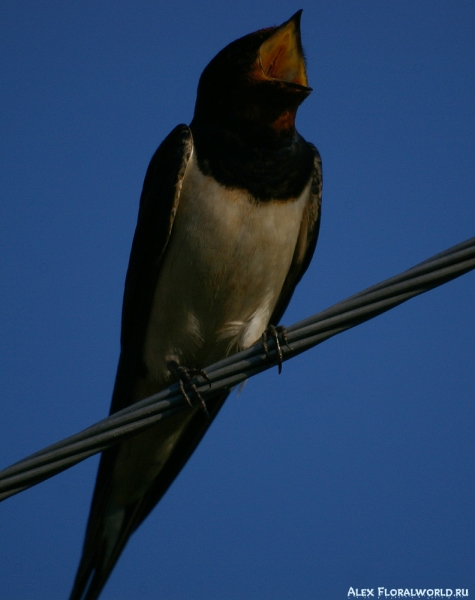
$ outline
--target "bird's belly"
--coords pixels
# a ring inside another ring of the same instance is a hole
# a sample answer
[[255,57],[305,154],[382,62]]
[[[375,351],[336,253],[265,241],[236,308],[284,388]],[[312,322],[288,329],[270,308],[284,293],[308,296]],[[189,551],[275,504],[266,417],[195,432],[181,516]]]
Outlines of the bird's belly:
[[155,291],[144,347],[144,361],[147,367],[148,379],[165,384],[170,376],[166,362],[172,358],[184,366],[204,367],[230,353],[249,346],[259,339],[268,323],[281,291],[292,260],[309,191],[308,186],[300,197],[294,200],[257,202],[242,190],[224,188],[200,172],[193,155],[188,164],[172,233]]
[[[135,401],[161,390],[171,381],[171,374],[166,364],[172,358],[187,367],[203,368],[233,352],[251,345],[258,340],[267,326],[280,294],[293,257],[301,224],[303,211],[310,192],[309,185],[296,200],[256,202],[244,191],[223,188],[210,178],[201,174],[192,155],[188,164],[171,236],[156,286],[145,338],[143,359],[148,371],[146,377],[137,381]],[[174,416],[122,444],[114,469],[114,483],[111,496],[115,507],[129,505],[143,494],[166,462],[175,444],[199,407]]]

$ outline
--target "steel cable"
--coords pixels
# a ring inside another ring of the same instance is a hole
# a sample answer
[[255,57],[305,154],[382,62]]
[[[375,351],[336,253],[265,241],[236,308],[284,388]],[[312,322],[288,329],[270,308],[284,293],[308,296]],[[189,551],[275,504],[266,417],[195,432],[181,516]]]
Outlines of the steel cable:
[[[475,237],[430,258],[402,273],[364,290],[321,312],[287,328],[288,344],[282,347],[283,357],[285,361],[323,342],[333,336],[368,320],[416,296],[445,283],[475,268]],[[164,390],[104,419],[82,431],[46,448],[14,464],[0,472],[0,501],[22,491],[135,434],[176,413],[189,408],[176,383]],[[248,349],[218,362],[206,369],[212,386],[201,377],[195,379],[196,387],[204,399],[224,388],[232,388],[252,376],[274,366],[275,343],[269,339],[270,359],[264,354],[260,341]]]

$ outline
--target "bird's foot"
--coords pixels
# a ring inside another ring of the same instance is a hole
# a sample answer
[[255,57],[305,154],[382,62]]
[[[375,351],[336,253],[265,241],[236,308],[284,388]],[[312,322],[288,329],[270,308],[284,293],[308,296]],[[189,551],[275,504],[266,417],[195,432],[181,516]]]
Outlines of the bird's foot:
[[284,344],[291,350],[291,348],[288,343],[288,338],[285,326],[280,326],[276,327],[272,325],[269,325],[262,335],[261,339],[264,352],[267,358],[270,358],[268,343],[268,339],[269,337],[274,340],[279,375],[282,371],[283,355],[281,342],[279,336]]
[[167,365],[170,371],[174,373],[178,378],[179,385],[181,393],[184,398],[191,407],[193,406],[190,395],[199,401],[201,409],[209,418],[209,414],[204,400],[198,390],[192,378],[197,375],[201,375],[211,387],[211,381],[208,375],[203,369],[189,368],[182,366],[175,360],[173,359],[168,361]]

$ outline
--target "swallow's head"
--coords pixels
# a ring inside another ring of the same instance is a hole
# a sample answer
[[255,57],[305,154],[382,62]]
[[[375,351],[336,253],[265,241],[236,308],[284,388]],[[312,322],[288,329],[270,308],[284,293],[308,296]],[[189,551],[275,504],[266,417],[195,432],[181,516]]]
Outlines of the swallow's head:
[[278,27],[267,28],[245,36],[231,43],[218,53],[204,70],[200,79],[195,110],[195,119],[227,125],[254,125],[260,128],[269,126],[278,131],[293,129],[297,108],[310,93],[311,89],[308,85],[300,33],[300,17],[302,11],[298,11],[293,17]]

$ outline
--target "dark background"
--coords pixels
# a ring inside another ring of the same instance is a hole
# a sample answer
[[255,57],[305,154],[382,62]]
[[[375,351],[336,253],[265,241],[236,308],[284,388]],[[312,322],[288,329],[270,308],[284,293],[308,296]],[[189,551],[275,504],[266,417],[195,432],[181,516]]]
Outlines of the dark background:
[[[211,58],[229,42],[256,29],[281,23],[303,6],[302,33],[312,94],[299,111],[298,130],[321,150],[324,169],[323,226],[315,258],[284,318],[288,325],[474,235],[474,128],[475,5],[469,1],[304,1],[297,5],[286,1],[198,2],[18,2],[0,8],[1,112],[0,293],[0,455],[2,467],[89,425],[107,415],[119,349],[119,331],[123,284],[145,169],[158,144],[177,123],[191,121],[199,74]],[[334,339],[286,364],[280,378],[275,368],[249,382],[240,396],[232,395],[208,435],[157,509],[131,539],[102,596],[103,600],[248,599],[345,599],[349,587],[467,588],[475,594],[474,547],[474,274],[469,274]],[[0,508],[0,597],[11,600],[66,599],[78,564],[98,460],[97,456],[50,480],[5,502]]]

